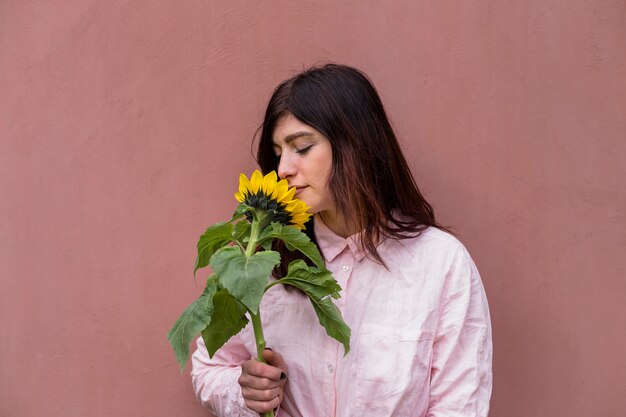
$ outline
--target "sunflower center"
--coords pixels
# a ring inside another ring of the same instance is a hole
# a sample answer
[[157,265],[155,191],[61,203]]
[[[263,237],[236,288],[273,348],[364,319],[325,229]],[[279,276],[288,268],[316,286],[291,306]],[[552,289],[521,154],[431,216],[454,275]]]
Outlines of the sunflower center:
[[[278,202],[276,200],[268,197],[264,192],[260,191],[255,194],[245,194],[244,203],[251,207],[264,210],[268,213],[272,222],[279,222],[284,225],[289,225],[292,220],[292,216],[290,212],[286,210],[286,205]],[[246,217],[248,221],[252,221],[253,214],[250,212],[246,212]]]

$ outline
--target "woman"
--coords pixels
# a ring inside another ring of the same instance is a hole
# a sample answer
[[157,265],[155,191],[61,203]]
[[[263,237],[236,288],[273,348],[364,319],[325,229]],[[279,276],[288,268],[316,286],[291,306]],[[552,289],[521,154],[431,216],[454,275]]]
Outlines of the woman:
[[280,407],[278,417],[359,416],[487,416],[491,388],[491,330],[487,302],[478,271],[463,245],[436,223],[432,209],[417,188],[378,95],[366,76],[354,68],[338,65],[327,65],[307,70],[278,85],[269,103],[262,127],[257,159],[264,174],[272,170],[297,188],[296,196],[308,204],[315,215],[307,226],[307,234],[317,242],[328,267],[343,289],[341,298],[335,302],[352,331],[350,352],[345,357],[340,344],[326,335],[307,299],[299,292],[276,286],[262,300],[265,338],[272,349],[263,353],[267,364],[256,362],[253,329],[246,328],[209,359],[201,337],[193,360],[192,383],[201,402],[219,416],[251,416]]

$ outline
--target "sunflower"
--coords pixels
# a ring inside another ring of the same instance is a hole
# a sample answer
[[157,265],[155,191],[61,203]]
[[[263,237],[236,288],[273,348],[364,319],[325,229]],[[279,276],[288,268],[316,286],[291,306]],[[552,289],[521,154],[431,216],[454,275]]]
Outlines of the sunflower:
[[271,221],[275,221],[285,225],[292,225],[300,229],[304,229],[304,225],[309,219],[311,215],[308,211],[309,207],[299,199],[294,198],[296,187],[289,188],[287,180],[278,180],[276,172],[272,171],[263,177],[260,171],[255,170],[249,180],[244,174],[240,174],[239,191],[235,193],[235,197],[238,201],[256,209],[261,209],[267,212],[271,217]]

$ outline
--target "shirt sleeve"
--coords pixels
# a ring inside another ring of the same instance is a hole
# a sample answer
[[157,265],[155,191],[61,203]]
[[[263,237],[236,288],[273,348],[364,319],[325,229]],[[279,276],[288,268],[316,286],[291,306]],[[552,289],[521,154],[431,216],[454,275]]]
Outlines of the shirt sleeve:
[[197,397],[203,406],[207,408],[218,417],[258,417],[258,414],[247,408],[241,393],[241,388],[237,381],[241,373],[241,365],[251,357],[245,348],[239,336],[235,335],[210,359],[202,336],[197,339],[197,349],[192,357],[192,368],[191,375],[193,387]]
[[431,369],[429,406],[427,417],[487,417],[492,385],[492,347],[490,318],[486,296],[477,268],[465,248],[461,247],[457,253],[452,266],[447,274],[441,299],[439,320],[433,347],[433,353]]

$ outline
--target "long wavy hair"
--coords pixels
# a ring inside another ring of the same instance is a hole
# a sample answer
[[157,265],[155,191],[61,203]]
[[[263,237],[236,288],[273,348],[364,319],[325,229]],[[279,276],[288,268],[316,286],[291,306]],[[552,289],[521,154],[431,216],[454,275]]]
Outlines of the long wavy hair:
[[[335,207],[346,219],[350,219],[361,230],[360,243],[370,259],[386,266],[377,249],[378,244],[385,238],[404,239],[417,236],[428,227],[444,228],[436,222],[433,209],[418,189],[376,89],[366,75],[359,70],[345,65],[328,64],[310,68],[279,84],[275,90],[268,104],[263,122],[259,128],[260,136],[256,160],[264,174],[277,169],[279,160],[273,149],[273,134],[276,124],[281,117],[290,114],[319,131],[330,141],[332,150],[332,167],[327,186]],[[278,276],[285,276],[288,262],[300,257],[283,247],[277,247],[282,255],[283,262],[276,272]],[[316,241],[311,220],[307,223],[306,232],[312,240]]]

